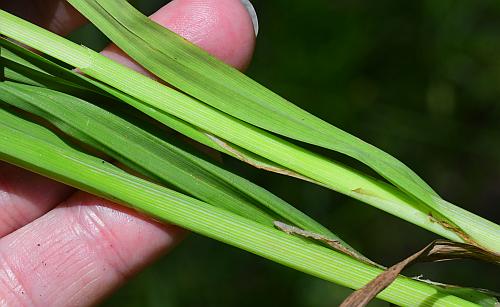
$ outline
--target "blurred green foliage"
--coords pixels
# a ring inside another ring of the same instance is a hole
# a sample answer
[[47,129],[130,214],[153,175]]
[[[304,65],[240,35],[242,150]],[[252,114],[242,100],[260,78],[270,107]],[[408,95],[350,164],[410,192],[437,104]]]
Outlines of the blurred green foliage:
[[[250,76],[304,108],[332,123],[387,151],[406,163],[426,180],[446,199],[495,222],[500,222],[500,99],[500,1],[446,0],[399,1],[393,0],[326,0],[310,1],[288,0],[253,0],[261,25],[254,60],[248,72]],[[192,234],[186,241],[136,277],[105,302],[104,306],[332,306],[340,302],[350,291],[270,262],[232,247]],[[272,191],[324,223],[365,254],[385,265],[392,264],[416,251],[433,239],[435,235],[341,195],[307,183],[254,169],[237,161],[225,159],[228,167]],[[407,271],[408,275],[420,275],[436,281],[498,290],[498,267],[466,261],[453,263],[421,264]],[[88,27],[75,35],[74,39],[99,49],[105,42]],[[146,14],[162,5],[162,1],[141,0],[136,3]],[[381,302],[373,302],[371,306],[387,306]]]

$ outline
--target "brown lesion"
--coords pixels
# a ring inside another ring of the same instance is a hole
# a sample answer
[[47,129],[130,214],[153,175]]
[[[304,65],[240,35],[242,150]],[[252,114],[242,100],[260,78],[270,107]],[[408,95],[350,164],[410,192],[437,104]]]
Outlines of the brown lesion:
[[[255,155],[255,158],[252,157],[238,149],[230,143],[213,135],[209,133],[205,132],[205,134],[208,137],[219,146],[228,154],[246,163],[251,165],[256,168],[296,178],[316,184],[324,186],[325,185],[308,177],[300,174],[289,169],[281,166],[271,161],[259,156]],[[261,159],[262,160],[257,160],[257,157]]]
[[478,244],[467,234],[459,227],[443,219],[440,219],[436,217],[435,218],[431,211],[430,213],[429,211],[428,216],[430,221],[436,223],[437,223],[446,229],[450,230],[456,234],[465,242],[472,245],[478,246]]
[[346,247],[338,240],[332,239],[320,234],[305,230],[295,226],[286,224],[282,222],[278,221],[274,221],[273,223],[276,228],[286,233],[291,235],[295,235],[315,240],[323,243],[327,245],[333,249],[368,264],[381,268],[383,267],[374,262],[355,251],[350,249]]
[[[454,224],[450,221],[447,221],[445,217],[440,217],[434,216],[432,212],[429,212],[427,215],[432,223],[437,223],[446,229],[451,231],[456,234],[465,242],[472,245],[479,246],[473,239],[458,226]],[[352,190],[352,192],[364,195],[373,197],[377,197],[377,196],[362,188],[357,188]]]

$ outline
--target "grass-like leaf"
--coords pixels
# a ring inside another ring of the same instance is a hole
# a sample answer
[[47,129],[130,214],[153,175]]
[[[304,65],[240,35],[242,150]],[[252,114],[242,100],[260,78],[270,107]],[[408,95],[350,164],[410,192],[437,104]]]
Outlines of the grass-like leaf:
[[[112,114],[109,110],[117,111],[116,100],[111,106],[108,102],[108,111],[80,99],[52,91],[7,82],[0,85],[4,90],[0,95],[8,103],[44,118],[73,137],[90,146],[98,149],[131,168],[143,174],[173,185],[207,202],[219,205],[223,202],[237,210],[240,204],[243,208],[251,206],[264,207],[275,213],[273,220],[269,215],[265,219],[259,211],[247,209],[246,217],[260,219],[270,225],[276,219],[287,220],[305,229],[319,233],[348,245],[327,229],[295,208],[264,189],[244,179],[210,163],[178,147],[179,143],[171,138],[164,140],[164,134],[160,130],[157,135],[162,134],[163,140],[126,121],[135,114],[122,112],[118,115]],[[82,88],[87,89],[87,95],[96,100],[110,97],[97,97],[94,92],[88,93],[95,84],[90,79],[67,70],[33,53],[7,42],[2,41],[15,51],[17,55],[5,50],[1,51],[1,60],[9,60],[5,67],[7,80],[12,79],[23,82],[29,77],[32,84],[47,86],[73,93],[76,88],[79,95]],[[148,126],[150,131],[155,128],[139,119],[133,118],[133,122]],[[75,83],[57,76],[66,76]],[[37,78],[37,71],[42,75]]]
[[70,0],[69,2],[88,18],[105,34],[124,51],[151,72],[181,90],[207,104],[241,120],[256,126],[291,138],[337,151],[352,157],[366,164],[407,193],[415,197],[434,209],[435,198],[439,196],[420,178],[411,170],[395,158],[373,146],[321,120],[292,104],[238,71],[211,56],[206,52],[167,29],[152,21],[135,9],[125,0]]
[[[496,252],[500,251],[500,227],[493,223],[446,202],[431,193],[433,200],[431,209],[428,202],[424,203],[396,187],[367,176],[351,168],[308,151],[253,126],[193,98],[130,70],[86,48],[72,43],[47,31],[4,12],[0,11],[0,33],[12,38],[61,60],[79,69],[90,76],[115,88],[106,90],[113,95],[120,96],[124,102],[128,103],[163,123],[188,135],[196,128],[201,129],[196,132],[201,135],[203,130],[208,132],[227,142],[237,145],[294,172],[318,182],[330,188],[375,206],[454,241],[466,241],[483,246],[486,249]],[[120,24],[111,26],[124,31],[129,31]],[[220,145],[212,142],[211,146],[220,149]]]
[[67,93],[88,99],[100,99],[94,94],[106,95],[108,92],[120,100],[125,101],[131,105],[154,118],[158,119],[174,129],[203,144],[218,150],[259,168],[321,184],[309,178],[296,173],[273,162],[219,138],[178,118],[162,113],[119,91],[62,67],[8,41],[0,39],[0,46],[6,47],[0,51],[5,67],[5,76],[6,80],[55,89]]
[[[310,218],[265,190],[203,159],[164,135],[164,131],[145,123],[145,117],[115,103],[124,102],[168,126],[200,142],[258,167],[307,180],[325,186],[373,205],[456,241],[467,241],[497,252],[499,227],[443,200],[403,164],[387,154],[305,112],[175,35],[153,23],[125,3],[102,0],[70,0],[108,35],[133,57],[160,77],[178,88],[173,89],[140,75],[93,52],[1,11],[0,33],[24,43],[79,69],[93,78],[86,77],[2,39],[0,43],[2,78],[0,85],[0,159],[13,163],[84,190],[133,207],[157,219],[173,223],[313,275],[356,289],[378,274],[380,270],[358,254],[352,258],[317,244],[323,242],[342,250],[333,234]],[[399,305],[493,305],[494,297],[476,290],[460,288],[450,289],[400,277],[378,296]],[[377,180],[339,163],[327,159],[282,139],[279,135],[331,149],[348,155],[370,166],[394,185]],[[129,174],[80,148],[80,143],[94,148],[146,176],[197,198],[193,198]],[[271,226],[276,219],[292,223],[306,230],[287,225],[282,233]],[[19,109],[32,113],[46,122],[24,117]],[[159,47],[153,42],[160,37],[169,38],[166,46]],[[294,236],[290,229],[318,242],[312,242]],[[55,134],[52,125],[59,129]]]
[[[176,224],[201,234],[232,245],[312,275],[349,287],[357,289],[379,274],[382,270],[345,255],[261,224],[155,184],[129,174],[101,159],[90,156],[74,148],[51,131],[37,124],[10,112],[3,107],[0,111],[0,159],[10,162],[100,196],[123,203],[160,220]],[[449,294],[434,286],[400,276],[389,287],[379,294],[380,298],[399,305],[408,306],[425,306],[439,304],[447,306],[477,306],[477,304]],[[476,299],[485,297],[478,294]]]
[[324,227],[276,196],[244,179],[206,161],[172,144],[155,136],[125,120],[126,115],[118,116],[85,101],[66,94],[47,89],[4,81],[0,86],[0,99],[7,103],[43,118],[77,140],[101,151],[138,172],[152,178],[171,185],[208,203],[219,206],[252,220],[272,227],[274,220],[287,220],[299,226],[324,235],[336,240],[340,239]]

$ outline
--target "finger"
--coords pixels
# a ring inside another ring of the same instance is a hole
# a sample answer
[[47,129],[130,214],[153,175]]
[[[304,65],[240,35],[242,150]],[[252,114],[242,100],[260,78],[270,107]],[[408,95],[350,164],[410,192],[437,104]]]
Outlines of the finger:
[[[160,253],[175,244],[180,235],[179,230],[174,227],[161,228],[158,224],[145,220],[122,208],[87,194],[79,193],[51,212],[0,240],[0,298],[4,298],[7,305],[29,303],[37,305],[85,305],[94,303],[121,284],[128,276],[153,259]],[[220,24],[212,22],[212,31],[206,31],[207,35],[220,30],[222,25],[227,26],[230,19],[239,20],[247,17],[250,35],[242,33],[243,36],[254,40],[252,24],[241,3],[236,0],[213,0],[197,1],[177,0],[178,5],[168,5],[172,9],[162,11],[177,16],[172,10],[179,10],[179,15],[185,14],[182,9],[195,3],[200,4],[191,8],[193,15],[199,15],[196,8],[210,11],[216,16],[221,16],[222,12],[231,16],[225,15]],[[248,63],[251,52],[244,50],[238,55],[238,49],[234,48],[234,54],[225,59],[233,59],[237,63]],[[32,250],[38,244],[36,239],[43,239],[44,245],[37,251]],[[226,5],[221,12],[216,9],[222,1]],[[227,39],[227,43],[237,43],[242,41]],[[184,18],[186,27],[193,26]],[[200,22],[200,17],[191,19],[194,22]],[[156,16],[159,20],[162,13]],[[219,49],[215,48],[211,52],[215,52]],[[228,44],[227,48],[235,47]]]
[[63,204],[37,220],[0,240],[0,306],[77,306],[95,304],[110,291],[117,287],[136,271],[165,251],[167,247],[172,247],[181,238],[183,231],[176,227],[163,225],[147,220],[132,212],[106,201],[82,192],[78,192]]
[[0,161],[0,238],[19,228],[43,214],[68,197],[74,190],[73,188],[12,165]]
[[86,22],[85,18],[68,3],[64,0],[18,0],[14,1],[10,0],[0,0],[0,8],[49,30],[60,35],[64,35],[68,34]]

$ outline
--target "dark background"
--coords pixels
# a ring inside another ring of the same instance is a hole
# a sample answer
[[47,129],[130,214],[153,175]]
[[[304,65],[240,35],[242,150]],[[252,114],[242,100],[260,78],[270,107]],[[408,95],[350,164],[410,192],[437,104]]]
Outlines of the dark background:
[[[259,17],[260,29],[254,60],[248,72],[251,77],[314,114],[394,155],[417,172],[446,199],[497,223],[500,219],[500,105],[500,1],[473,1],[323,0],[315,1],[293,0],[253,0]],[[349,294],[349,290],[287,268],[229,246],[192,234],[181,245],[135,278],[105,302],[103,306],[333,306]],[[363,253],[379,263],[390,265],[415,252],[437,236],[371,207],[329,190],[293,179],[260,171],[226,157],[226,165],[293,204],[323,223]],[[499,267],[468,261],[452,263],[420,264],[405,272],[411,276],[420,275],[436,281],[498,290]],[[97,48],[105,44],[87,27],[73,37]],[[143,0],[136,3],[146,13],[150,13],[167,1]],[[371,306],[388,306],[379,300]]]

